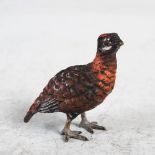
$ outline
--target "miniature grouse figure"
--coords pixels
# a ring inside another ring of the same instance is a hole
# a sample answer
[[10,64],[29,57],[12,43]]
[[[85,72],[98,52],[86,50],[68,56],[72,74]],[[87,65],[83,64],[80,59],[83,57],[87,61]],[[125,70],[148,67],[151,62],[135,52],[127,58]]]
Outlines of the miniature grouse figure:
[[104,100],[114,88],[116,74],[117,62],[116,57],[116,53],[120,47],[124,43],[116,33],[109,33],[100,35],[98,39],[97,52],[95,59],[90,63],[86,65],[82,65],[72,66],[66,69],[61,71],[54,76],[43,90],[43,91],[39,96],[34,102],[27,113],[24,119],[24,122],[28,122],[34,114],[38,112],[45,113],[62,112],[67,115],[67,120],[64,128],[62,132],[64,136],[65,141],[69,141],[69,138],[73,138],[82,140],[87,141],[88,139],[84,136],[82,136],[80,131],[71,131],[70,128],[71,121],[81,114],[81,119],[80,127],[85,128],[88,132],[93,133],[93,129],[105,130],[104,126],[100,126],[95,122],[90,122],[87,120],[85,112],[94,108],[98,105],[102,103]]

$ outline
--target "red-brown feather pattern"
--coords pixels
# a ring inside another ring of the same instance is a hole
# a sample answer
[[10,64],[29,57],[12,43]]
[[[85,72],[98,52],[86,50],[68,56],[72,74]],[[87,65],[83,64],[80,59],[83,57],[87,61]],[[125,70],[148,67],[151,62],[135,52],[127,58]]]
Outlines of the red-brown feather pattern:
[[29,110],[33,113],[40,112],[54,112],[58,111],[66,113],[81,113],[85,111],[89,110],[95,107],[101,103],[112,90],[114,86],[115,81],[116,67],[116,54],[111,55],[105,57],[97,53],[96,57],[93,62],[86,65],[73,66],[61,71],[52,78],[39,96]]

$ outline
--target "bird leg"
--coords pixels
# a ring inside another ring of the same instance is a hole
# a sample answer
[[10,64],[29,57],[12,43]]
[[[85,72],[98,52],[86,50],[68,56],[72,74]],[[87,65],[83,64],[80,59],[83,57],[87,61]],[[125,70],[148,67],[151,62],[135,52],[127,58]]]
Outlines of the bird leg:
[[68,142],[69,140],[69,138],[80,139],[78,140],[88,141],[88,140],[85,136],[79,135],[83,132],[79,131],[71,131],[70,129],[70,125],[72,120],[67,114],[67,120],[64,128],[61,133],[63,136],[64,134],[64,138],[65,142]]
[[93,129],[102,130],[106,130],[106,128],[102,126],[97,125],[97,122],[88,122],[88,120],[87,120],[85,112],[81,114],[81,119],[82,119],[79,125],[81,127],[85,128],[88,132],[93,133],[94,133]]

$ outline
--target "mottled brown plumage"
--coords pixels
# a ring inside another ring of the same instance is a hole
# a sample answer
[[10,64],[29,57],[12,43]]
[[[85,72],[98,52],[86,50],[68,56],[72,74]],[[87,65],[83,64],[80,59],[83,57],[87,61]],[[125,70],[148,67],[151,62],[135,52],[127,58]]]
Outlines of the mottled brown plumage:
[[81,133],[76,131],[72,131],[69,129],[71,121],[81,113],[82,119],[80,125],[93,134],[93,129],[100,129],[104,130],[106,128],[99,126],[94,123],[89,123],[87,120],[84,112],[90,110],[94,108],[98,105],[102,103],[109,93],[113,90],[115,82],[117,64],[116,57],[116,53],[119,48],[123,43],[119,37],[116,33],[110,33],[108,34],[103,34],[99,36],[98,40],[98,44],[97,53],[95,58],[90,64],[84,65],[72,66],[66,69],[61,71],[52,78],[39,96],[32,105],[24,119],[25,122],[28,122],[32,115],[38,112],[45,113],[62,112],[67,114],[68,122],[67,120],[66,125],[62,133],[65,135],[65,139],[67,142],[69,138],[75,138],[83,140],[87,140],[87,138],[79,134]]

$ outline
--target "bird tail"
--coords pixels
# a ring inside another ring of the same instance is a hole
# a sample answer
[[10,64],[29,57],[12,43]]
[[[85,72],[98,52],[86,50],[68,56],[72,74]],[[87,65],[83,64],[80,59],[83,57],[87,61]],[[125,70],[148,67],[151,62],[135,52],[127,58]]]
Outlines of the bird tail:
[[36,103],[38,102],[34,102],[27,113],[24,118],[24,122],[26,123],[29,122],[29,121],[32,117],[34,114],[38,112],[38,109],[40,105],[38,104]]
[[34,114],[35,113],[33,113],[30,111],[29,110],[24,118],[24,121],[25,123],[29,122],[29,121]]

